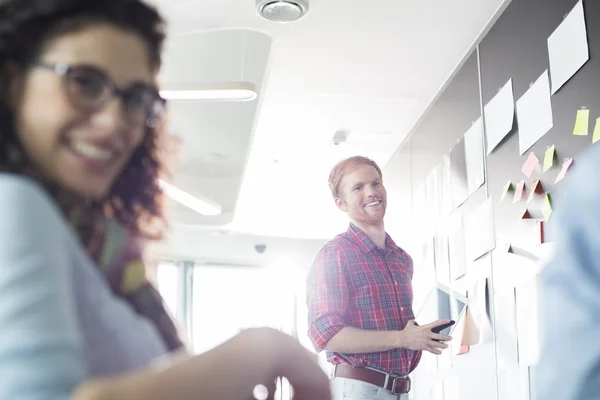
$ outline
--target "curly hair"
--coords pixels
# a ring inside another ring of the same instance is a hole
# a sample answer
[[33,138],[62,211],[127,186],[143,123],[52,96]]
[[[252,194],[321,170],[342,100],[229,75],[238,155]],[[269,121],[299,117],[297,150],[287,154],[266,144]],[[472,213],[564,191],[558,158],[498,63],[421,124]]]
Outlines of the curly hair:
[[[48,41],[60,35],[77,31],[92,23],[108,23],[137,34],[147,42],[150,57],[149,64],[156,73],[161,66],[161,55],[165,34],[165,24],[157,10],[140,0],[0,0],[0,69],[3,78],[0,82],[0,171],[32,176],[49,190],[63,211],[72,219],[73,209],[61,199],[66,197],[60,188],[36,174],[24,151],[14,127],[13,115],[6,102],[6,90],[7,84],[5,74],[8,63],[19,64],[35,58],[41,52]],[[74,223],[84,245],[89,244],[94,216],[99,214],[117,219],[125,228],[143,237],[156,239],[161,237],[163,229],[156,229],[156,222],[162,223],[158,227],[164,227],[165,218],[162,213],[162,192],[157,181],[163,167],[159,155],[160,128],[147,127],[144,143],[135,150],[120,176],[113,185],[107,198],[97,204],[87,205],[84,210],[77,210],[78,219],[86,222]]]

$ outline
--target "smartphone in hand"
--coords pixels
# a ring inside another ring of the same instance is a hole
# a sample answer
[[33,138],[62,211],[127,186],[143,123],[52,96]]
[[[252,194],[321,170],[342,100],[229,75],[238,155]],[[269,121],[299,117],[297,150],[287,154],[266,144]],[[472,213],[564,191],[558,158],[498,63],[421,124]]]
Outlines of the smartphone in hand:
[[[431,331],[434,333],[438,333],[438,334],[443,330],[454,325],[456,321],[452,320],[451,321],[445,324],[432,328]],[[442,342],[439,340],[433,339],[439,342]]]

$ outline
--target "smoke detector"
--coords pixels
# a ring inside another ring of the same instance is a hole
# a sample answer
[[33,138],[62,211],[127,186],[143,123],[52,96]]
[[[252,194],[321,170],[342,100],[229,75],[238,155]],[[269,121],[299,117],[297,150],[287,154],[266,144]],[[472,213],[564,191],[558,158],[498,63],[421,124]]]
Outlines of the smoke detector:
[[340,129],[335,132],[333,137],[332,138],[332,143],[337,146],[342,143],[346,143],[347,140],[350,133],[350,131],[346,129]]
[[309,7],[308,0],[257,0],[256,3],[258,13],[264,18],[272,22],[283,23],[288,23],[298,21],[306,15]]

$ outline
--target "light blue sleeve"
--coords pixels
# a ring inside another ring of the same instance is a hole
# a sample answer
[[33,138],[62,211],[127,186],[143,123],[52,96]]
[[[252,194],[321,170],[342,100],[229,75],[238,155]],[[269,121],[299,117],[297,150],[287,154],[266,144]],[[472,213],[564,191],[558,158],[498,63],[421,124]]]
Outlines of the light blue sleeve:
[[33,183],[21,178],[0,173],[0,400],[58,400],[69,399],[74,388],[83,381],[86,375],[82,341],[77,322],[70,267],[66,226],[57,209],[43,191]]
[[556,230],[556,254],[540,275],[540,288],[539,295],[541,344],[540,359],[536,373],[536,391],[539,400],[576,400],[597,399],[600,394],[600,151],[600,147],[595,147],[574,165],[574,172],[568,179],[564,192],[566,196],[553,217]]

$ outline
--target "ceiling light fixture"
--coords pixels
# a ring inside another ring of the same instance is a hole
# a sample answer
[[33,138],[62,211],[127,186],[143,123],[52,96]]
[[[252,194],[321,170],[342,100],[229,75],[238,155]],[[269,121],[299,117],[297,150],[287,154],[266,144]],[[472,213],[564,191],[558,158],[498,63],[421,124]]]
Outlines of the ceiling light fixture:
[[203,215],[212,216],[220,215],[222,212],[222,206],[208,199],[205,199],[194,196],[174,186],[163,180],[159,180],[159,185],[166,195],[173,200]]
[[255,85],[249,82],[242,81],[238,82],[234,82],[207,84],[165,84],[161,85],[160,95],[167,100],[210,101],[251,101],[257,98],[257,94]]
[[304,17],[308,11],[309,6],[308,4],[308,0],[257,0],[256,3],[258,13],[264,18],[272,22],[283,23],[288,23],[297,21]]

